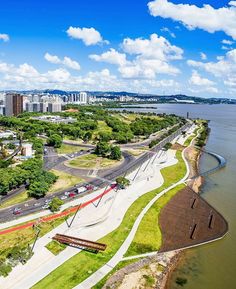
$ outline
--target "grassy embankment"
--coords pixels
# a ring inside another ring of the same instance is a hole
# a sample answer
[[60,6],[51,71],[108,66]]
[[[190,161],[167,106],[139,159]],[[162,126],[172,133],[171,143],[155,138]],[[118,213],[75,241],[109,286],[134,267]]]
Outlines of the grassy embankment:
[[99,157],[95,154],[91,154],[87,155],[81,156],[75,159],[68,162],[68,165],[72,167],[86,169],[95,168],[99,169],[100,168],[107,168],[111,167],[120,163],[121,161],[112,160],[107,158],[101,157]]
[[51,252],[55,255],[57,255],[67,247],[66,245],[58,242],[54,240],[52,240],[52,241],[48,243],[45,247]]
[[77,184],[84,181],[82,178],[71,175],[64,172],[59,171],[55,170],[51,170],[57,177],[58,175],[58,180],[53,184],[48,193],[49,194],[66,189],[70,187],[72,187]]
[[27,191],[24,191],[20,193],[8,200],[2,202],[0,206],[0,209],[6,208],[17,204],[17,205],[22,203],[26,201],[32,199],[28,197],[28,195]]
[[[27,244],[32,244],[35,239],[35,230],[31,227],[27,228],[26,228],[19,231],[15,231],[4,235],[0,235],[0,242],[1,244],[0,249],[0,253],[1,259],[5,259],[12,250],[17,247],[18,250],[25,248],[29,245]],[[61,224],[65,221],[64,217],[47,222],[43,222],[37,225],[40,230],[39,238],[43,236]],[[20,224],[23,225],[24,223]]]
[[81,146],[75,146],[67,144],[65,144],[63,143],[60,148],[57,148],[57,153],[60,154],[68,154],[77,152],[89,149]]
[[42,280],[32,287],[34,289],[49,288],[57,289],[62,288],[67,289],[72,288],[84,280],[97,270],[112,258],[128,235],[135,221],[142,210],[149,202],[151,200],[164,189],[181,179],[184,175],[186,170],[184,162],[181,156],[181,152],[177,152],[176,156],[179,161],[177,164],[163,169],[162,172],[165,182],[161,187],[143,195],[132,204],[126,213],[120,226],[109,234],[99,240],[101,242],[107,244],[107,248],[105,252],[99,253],[95,255],[88,252],[83,251],[77,254],[56,269]]

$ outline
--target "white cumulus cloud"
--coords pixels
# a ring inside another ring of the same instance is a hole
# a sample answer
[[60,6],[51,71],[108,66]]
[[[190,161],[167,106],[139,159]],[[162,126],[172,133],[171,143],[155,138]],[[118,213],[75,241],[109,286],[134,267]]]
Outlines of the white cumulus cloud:
[[44,57],[47,61],[54,64],[58,64],[62,62],[61,61],[58,56],[54,55],[52,55],[47,52]]
[[86,46],[94,45],[100,43],[108,43],[108,41],[104,40],[103,39],[99,31],[98,31],[92,27],[90,28],[89,28],[71,27],[67,30],[68,37],[69,36],[72,38],[82,40]]
[[45,59],[49,62],[55,64],[61,64],[67,67],[75,70],[79,70],[81,69],[80,65],[77,61],[73,60],[70,58],[66,56],[62,59],[61,59],[57,56],[56,55],[52,55],[47,52],[44,56]]
[[89,55],[89,58],[96,61],[101,62],[106,62],[111,64],[115,64],[121,66],[125,65],[127,62],[126,58],[126,54],[122,53],[120,53],[114,49],[112,47],[109,51],[105,52],[100,55],[96,55],[96,54]]
[[4,40],[2,41],[7,42],[11,39],[10,38],[8,34],[3,34],[5,33],[1,34],[0,35],[0,40]]
[[223,39],[222,42],[222,44],[228,45],[232,45],[234,42],[230,40]]
[[228,4],[229,6],[218,8],[216,9],[210,5],[206,4],[201,7],[195,5],[185,4],[175,4],[170,1],[166,0],[156,0],[148,3],[149,10],[152,16],[159,16],[165,18],[170,18],[181,23],[191,30],[197,28],[202,29],[211,33],[218,31],[223,31],[234,39],[236,39],[236,1],[230,1]]
[[194,85],[201,86],[211,86],[215,85],[215,82],[212,81],[206,78],[201,77],[199,73],[195,70],[192,73],[192,75],[189,81],[189,83]]
[[200,51],[200,56],[202,60],[206,60],[207,59],[207,55],[205,53],[201,52]]
[[218,78],[221,83],[223,82],[226,86],[236,86],[236,49],[232,49],[234,50],[229,51],[224,55],[226,56],[221,56],[217,57],[217,61],[216,62],[210,61],[212,62],[199,62],[201,61],[188,60],[187,63],[190,66],[195,68],[202,69]]
[[[124,53],[121,53],[112,48],[105,52],[100,55],[95,54],[88,56],[92,59],[96,61],[102,61],[107,63],[114,64],[118,66],[118,70],[123,78],[127,78],[138,79],[145,78],[149,79],[151,78],[155,78],[157,74],[167,74],[174,75],[180,73],[179,69],[173,66],[170,62],[175,60],[179,60],[183,58],[183,50],[177,46],[173,45],[165,38],[156,34],[152,34],[149,39],[139,38],[132,39],[130,38],[125,38],[121,44],[121,48]],[[129,57],[131,59],[126,59]]]

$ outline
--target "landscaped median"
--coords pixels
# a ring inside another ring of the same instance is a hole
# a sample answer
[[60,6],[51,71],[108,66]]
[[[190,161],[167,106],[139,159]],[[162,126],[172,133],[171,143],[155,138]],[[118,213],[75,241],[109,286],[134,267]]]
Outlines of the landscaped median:
[[75,159],[66,162],[66,165],[73,168],[90,169],[104,169],[112,167],[118,165],[119,163],[120,165],[123,160],[121,161],[114,160],[104,157],[97,156],[96,154],[90,154],[86,155],[78,157]]
[[[55,270],[31,288],[36,289],[44,288],[51,289],[58,289],[63,288],[68,289],[76,286],[109,261],[118,250],[127,237],[133,226],[135,221],[146,205],[158,194],[184,177],[186,172],[186,167],[180,151],[175,154],[179,162],[175,165],[162,169],[162,174],[164,178],[164,183],[161,187],[143,195],[132,204],[126,213],[119,227],[98,241],[107,244],[107,248],[105,252],[96,254],[96,255],[83,251],[77,254],[60,266]],[[168,195],[169,191],[165,194]],[[165,201],[161,204],[164,205]]]

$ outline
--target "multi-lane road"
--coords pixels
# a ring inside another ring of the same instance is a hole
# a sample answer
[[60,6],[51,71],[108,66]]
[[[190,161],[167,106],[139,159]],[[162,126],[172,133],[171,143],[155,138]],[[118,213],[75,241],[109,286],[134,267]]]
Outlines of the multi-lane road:
[[[125,161],[119,166],[113,168],[109,170],[104,170],[99,176],[99,178],[95,178],[91,179],[89,183],[93,186],[101,188],[106,186],[112,182],[114,182],[117,177],[128,173],[136,169],[153,156],[153,152],[157,152],[161,150],[165,145],[173,140],[184,131],[188,129],[191,125],[191,123],[187,123],[175,132],[163,140],[153,148],[149,151],[145,153],[138,158],[130,157],[127,153],[125,156]],[[3,209],[0,210],[0,222],[6,222],[11,220],[20,216],[24,216],[41,211],[44,204],[46,200],[50,199],[56,196],[61,198],[67,192],[72,192],[76,190],[75,186],[66,190],[60,191],[45,197],[38,200],[31,200],[23,203],[17,206],[21,208],[21,215],[14,215],[13,213],[14,207]],[[84,196],[92,191],[89,191],[75,196],[78,198]],[[68,198],[63,201],[67,202],[71,200],[71,198]],[[79,186],[83,186],[85,184],[79,184]]]

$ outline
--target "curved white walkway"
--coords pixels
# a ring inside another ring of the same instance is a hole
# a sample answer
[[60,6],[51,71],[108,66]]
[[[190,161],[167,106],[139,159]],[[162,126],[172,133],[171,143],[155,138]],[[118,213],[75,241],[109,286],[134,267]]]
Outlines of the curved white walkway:
[[146,206],[139,215],[134,224],[128,236],[122,245],[113,257],[106,264],[77,286],[73,288],[76,289],[86,289],[90,288],[94,286],[104,277],[122,260],[124,255],[128,249],[133,240],[140,223],[147,212],[156,201],[167,192],[172,189],[181,184],[186,180],[189,174],[189,167],[184,155],[184,151],[183,150],[182,155],[182,156],[185,162],[187,169],[187,171],[185,175],[181,180],[164,190],[153,198]]

